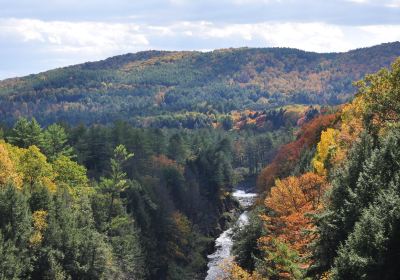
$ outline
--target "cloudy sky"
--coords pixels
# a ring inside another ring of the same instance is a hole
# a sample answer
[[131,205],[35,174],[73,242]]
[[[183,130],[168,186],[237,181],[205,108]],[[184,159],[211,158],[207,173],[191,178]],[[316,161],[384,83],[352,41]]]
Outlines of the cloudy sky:
[[310,51],[323,52],[336,52],[388,42],[400,41],[400,0],[107,0],[0,0],[0,79],[34,73],[57,67],[107,58],[114,55],[151,49],[176,50],[207,50],[230,47],[292,47]]

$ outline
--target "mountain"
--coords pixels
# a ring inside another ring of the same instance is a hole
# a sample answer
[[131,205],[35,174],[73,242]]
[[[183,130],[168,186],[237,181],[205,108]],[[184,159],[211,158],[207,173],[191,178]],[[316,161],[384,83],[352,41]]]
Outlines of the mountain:
[[400,56],[400,41],[341,53],[316,53],[286,48],[254,48],[224,49],[208,52],[149,51],[117,56],[102,61],[86,63],[57,69],[33,75],[0,81],[0,119],[7,123],[11,123],[20,116],[36,117],[41,124],[48,124],[57,121],[67,121],[71,123],[108,123],[118,119],[125,119],[138,126],[197,127],[208,126],[216,119],[233,111],[246,109],[259,110],[266,110],[290,104],[340,104],[352,97],[355,91],[352,82],[389,65],[396,57]]

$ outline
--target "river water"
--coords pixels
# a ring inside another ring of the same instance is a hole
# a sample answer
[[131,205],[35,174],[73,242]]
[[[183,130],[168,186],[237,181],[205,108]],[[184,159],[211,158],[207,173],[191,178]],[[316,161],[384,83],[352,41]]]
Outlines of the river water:
[[[205,280],[215,280],[224,279],[225,274],[222,267],[227,267],[232,259],[231,251],[233,244],[232,238],[233,226],[225,231],[216,239],[215,244],[215,252],[209,255],[208,256],[208,268],[207,275]],[[232,195],[239,201],[241,206],[245,209],[249,208],[253,204],[257,194],[253,193],[247,193],[242,190],[235,190]],[[248,224],[249,220],[248,216],[248,212],[246,209],[239,217],[235,224],[237,226],[242,227]]]

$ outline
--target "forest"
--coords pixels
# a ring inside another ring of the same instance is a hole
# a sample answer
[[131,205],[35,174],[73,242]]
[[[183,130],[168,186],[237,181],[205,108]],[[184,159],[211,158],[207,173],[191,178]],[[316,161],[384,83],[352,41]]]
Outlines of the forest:
[[400,59],[399,42],[344,53],[319,54],[287,49],[230,49],[206,53],[153,51],[126,55],[0,82],[0,279],[132,279],[167,280],[204,279],[207,272],[207,257],[214,249],[215,238],[228,227],[233,226],[242,208],[232,194],[234,187],[246,181],[254,182],[258,197],[249,214],[249,224],[233,228],[233,260],[225,266],[226,280],[324,279],[399,279],[398,265],[400,222]]
[[[0,131],[0,274],[1,279],[204,279],[207,268],[207,256],[213,249],[214,239],[237,215],[239,208],[237,201],[231,195],[232,186],[246,178],[254,177],[271,158],[282,141],[287,142],[293,138],[286,131],[296,125],[295,119],[309,117],[320,113],[316,108],[301,107],[297,114],[281,110],[260,114],[248,111],[240,115],[241,127],[227,131],[222,127],[189,130],[177,129],[137,128],[125,122],[116,122],[112,125],[70,126],[64,123],[55,123],[43,128],[35,118],[20,118],[11,126],[4,126]],[[264,121],[261,126],[256,126],[254,114],[263,116]]]
[[335,105],[350,101],[356,88],[351,83],[360,79],[366,74],[375,72],[383,67],[389,67],[391,62],[400,55],[400,42],[396,42],[340,53],[317,53],[285,48],[253,48],[223,49],[210,52],[183,52],[149,51],[112,57],[103,61],[86,63],[58,69],[24,77],[0,81],[0,119],[10,126],[20,117],[35,117],[43,126],[58,122],[66,122],[72,125],[83,124],[111,124],[115,121],[123,120],[137,127],[170,128],[208,128],[231,118],[232,112],[245,110],[262,111],[295,104],[312,105]]
[[234,247],[235,263],[228,267],[229,279],[386,279],[399,279],[399,258],[400,200],[399,177],[400,105],[399,101],[400,85],[400,59],[396,59],[389,70],[385,68],[355,83],[358,89],[357,94],[351,102],[338,107],[336,111],[315,118],[302,126],[296,134],[295,140],[280,147],[274,158],[260,173],[257,184],[260,192],[264,194],[252,211],[251,221],[246,227],[236,230]]

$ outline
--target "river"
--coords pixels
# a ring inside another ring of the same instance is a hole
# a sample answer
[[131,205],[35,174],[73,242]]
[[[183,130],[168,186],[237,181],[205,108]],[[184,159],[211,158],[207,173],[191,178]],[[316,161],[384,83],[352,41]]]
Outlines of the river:
[[[226,266],[232,259],[231,251],[233,244],[232,237],[233,227],[231,227],[226,230],[216,239],[215,244],[215,252],[209,255],[208,256],[208,268],[207,275],[205,280],[214,280],[223,279],[225,274],[221,266]],[[235,224],[237,226],[242,227],[249,223],[248,213],[247,209],[253,204],[257,194],[253,193],[247,193],[242,190],[235,190],[232,195],[238,200],[240,204],[245,210],[239,217]]]

